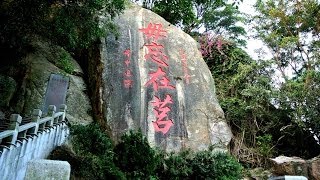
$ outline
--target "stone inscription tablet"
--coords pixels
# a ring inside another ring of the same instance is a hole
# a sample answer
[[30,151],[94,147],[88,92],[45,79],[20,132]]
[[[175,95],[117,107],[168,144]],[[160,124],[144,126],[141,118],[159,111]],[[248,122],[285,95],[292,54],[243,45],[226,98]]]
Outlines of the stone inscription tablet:
[[61,104],[65,104],[67,91],[69,82],[69,78],[68,77],[57,74],[51,74],[47,87],[46,91],[44,107],[43,108],[43,112],[46,113],[47,113],[49,104],[50,105],[55,105],[58,109]]

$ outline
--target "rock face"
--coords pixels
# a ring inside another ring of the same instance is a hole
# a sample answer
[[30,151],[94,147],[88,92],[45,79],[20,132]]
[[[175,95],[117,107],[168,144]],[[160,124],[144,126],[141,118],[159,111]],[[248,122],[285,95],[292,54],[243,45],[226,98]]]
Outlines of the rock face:
[[148,138],[150,144],[169,151],[179,151],[185,148],[190,148],[194,150],[202,150],[211,145],[216,145],[223,148],[228,144],[232,136],[230,129],[225,121],[224,114],[216,99],[214,81],[211,74],[198,49],[196,41],[188,35],[175,27],[156,14],[133,4],[116,21],[119,27],[120,36],[116,38],[110,36],[106,38],[101,47],[101,57],[103,65],[101,90],[103,95],[102,100],[102,106],[105,118],[111,129],[113,137],[118,140],[121,135],[131,129],[140,129]]
[[[50,44],[40,40],[35,40],[32,44],[34,51],[26,56],[22,61],[24,65],[13,65],[13,67],[8,67],[8,72],[1,72],[13,77],[16,74],[21,74],[17,77],[14,78],[20,81],[17,86],[16,93],[13,89],[15,99],[10,102],[10,106],[14,108],[12,111],[16,113],[20,113],[25,116],[29,116],[34,108],[43,109],[46,90],[50,75],[52,73],[64,75],[70,78],[68,91],[67,92],[66,103],[68,107],[66,116],[70,123],[74,123],[87,124],[93,120],[91,115],[87,114],[91,111],[90,101],[88,97],[84,92],[87,89],[83,79],[78,75],[83,73],[80,67],[63,48]],[[73,67],[72,74],[68,74],[64,68],[67,67]]]
[[11,99],[12,99],[14,94],[16,90],[16,83],[14,79],[10,77],[6,76],[0,75],[0,107],[9,107]]
[[71,66],[74,68],[72,73],[77,74],[82,74],[82,71],[79,65],[70,56],[69,59],[71,64],[63,64],[59,65],[57,62],[61,56],[67,56],[67,52],[65,52],[62,48],[45,43],[41,42],[38,42],[34,44],[36,51],[28,56],[27,57],[27,61],[31,64],[29,74],[27,78],[27,87],[28,91],[26,98],[24,111],[27,113],[30,110],[36,107],[41,108],[44,103],[44,98],[45,92],[50,75],[52,73],[62,74],[68,76],[70,79],[69,84],[69,88],[67,92],[66,103],[68,108],[66,116],[68,120],[72,123],[81,124],[87,124],[92,122],[92,117],[88,114],[91,109],[90,105],[90,101],[88,97],[84,92],[86,90],[86,86],[81,76],[72,75],[67,73],[63,70],[63,66]]

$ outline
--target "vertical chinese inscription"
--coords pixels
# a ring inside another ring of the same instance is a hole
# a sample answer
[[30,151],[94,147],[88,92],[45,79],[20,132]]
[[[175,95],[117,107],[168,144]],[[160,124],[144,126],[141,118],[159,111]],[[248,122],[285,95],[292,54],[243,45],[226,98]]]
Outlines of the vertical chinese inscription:
[[186,82],[186,84],[189,84],[190,82],[190,78],[191,76],[189,74],[187,64],[187,60],[185,52],[185,50],[180,49],[179,53],[180,55],[181,60],[184,74],[184,78]]
[[[144,85],[147,87],[151,86],[156,93],[157,93],[159,89],[163,89],[172,90],[176,88],[170,83],[170,80],[167,75],[167,70],[169,66],[168,62],[169,60],[168,56],[165,54],[164,49],[165,49],[164,45],[159,43],[158,40],[161,38],[167,38],[167,31],[163,29],[162,24],[158,23],[149,23],[147,27],[139,29],[145,36],[149,42],[145,45],[144,45],[147,49],[147,53],[144,57],[146,61],[150,61],[154,63],[158,67],[156,71],[149,72],[149,77],[147,83]],[[160,132],[165,135],[170,129],[173,124],[173,120],[169,119],[168,114],[171,110],[171,104],[173,104],[172,96],[170,94],[166,94],[164,98],[162,99],[154,94],[153,100],[151,104],[153,108],[153,112],[156,118],[152,123],[154,127],[155,132]]]
[[131,60],[130,62],[131,54],[131,50],[129,49],[127,49],[123,51],[123,54],[125,57],[124,63],[125,67],[123,83],[124,87],[128,89],[131,88],[132,88],[133,84],[132,75],[133,75],[131,70],[130,68]]

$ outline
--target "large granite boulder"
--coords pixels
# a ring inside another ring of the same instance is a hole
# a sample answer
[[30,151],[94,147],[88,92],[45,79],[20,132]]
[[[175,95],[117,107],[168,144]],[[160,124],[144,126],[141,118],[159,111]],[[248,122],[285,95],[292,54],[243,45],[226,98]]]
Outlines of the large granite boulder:
[[116,19],[116,23],[119,27],[119,37],[109,36],[103,41],[100,54],[102,63],[102,79],[101,90],[103,95],[101,99],[104,116],[115,140],[119,139],[121,135],[131,129],[141,129],[152,146],[157,146],[168,151],[179,151],[183,149],[202,150],[212,145],[223,148],[227,146],[232,136],[230,129],[225,121],[224,114],[216,98],[214,80],[197,47],[197,43],[194,39],[153,12],[131,4],[120,17]]

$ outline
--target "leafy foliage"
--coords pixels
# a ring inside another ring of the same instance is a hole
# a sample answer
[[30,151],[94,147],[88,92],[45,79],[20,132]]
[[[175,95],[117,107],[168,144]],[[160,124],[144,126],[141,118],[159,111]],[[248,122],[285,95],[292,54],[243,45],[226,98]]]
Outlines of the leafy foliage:
[[272,150],[273,150],[271,146],[272,146],[272,135],[268,134],[264,134],[263,136],[259,136],[256,138],[257,140],[258,151],[262,154],[261,155],[268,157],[271,157],[272,153],[273,154]]
[[188,26],[196,22],[197,22],[196,15],[193,10],[193,1],[191,0],[180,1],[178,0],[173,0],[171,1],[157,1],[154,3],[154,7],[152,9],[154,12],[158,14],[171,23],[177,25],[184,26]]
[[234,3],[230,4],[223,0],[186,0],[182,1],[176,0],[167,1],[157,0],[144,0],[143,2],[144,6],[150,9],[161,16],[168,21],[173,24],[183,29],[187,33],[192,35],[197,34],[200,28],[203,28],[205,32],[210,32],[218,36],[222,36],[226,38],[232,39],[243,46],[246,43],[240,37],[241,35],[245,35],[246,33],[243,27],[239,26],[237,22],[243,22],[244,20],[241,14],[236,5],[239,4],[239,1],[235,1]]
[[94,124],[91,124],[87,126],[78,125],[72,126],[71,133],[73,137],[72,141],[74,152],[75,150],[76,155],[80,156],[81,162],[80,164],[76,164],[72,167],[76,167],[75,172],[76,176],[88,179],[103,179],[107,178],[125,179],[124,175],[119,169],[113,162],[113,159],[115,155],[113,151],[113,145],[109,137],[104,133],[100,129],[98,125]]
[[242,166],[231,156],[225,153],[214,153],[211,148],[210,150],[194,153],[190,151],[183,151],[179,153],[166,153],[162,151],[156,151],[150,147],[146,139],[140,131],[135,132],[131,131],[127,134],[123,135],[120,143],[113,148],[111,141],[105,133],[95,124],[91,124],[87,126],[77,125],[71,127],[72,141],[72,149],[64,147],[56,150],[50,157],[52,159],[58,159],[68,161],[71,165],[74,178],[97,179],[104,179],[108,178],[115,179],[209,179],[221,180],[224,179],[241,179]]
[[[92,0],[70,1],[64,1],[64,4],[60,1],[25,0],[24,0],[17,1],[2,1],[0,4],[0,21],[4,25],[0,27],[0,44],[2,48],[17,52],[22,56],[27,49],[30,37],[35,34],[45,37],[69,51],[73,51],[78,48],[84,48],[107,33],[111,32],[115,32],[115,27],[111,21],[113,17],[124,9],[124,0]],[[103,20],[99,20],[99,15],[103,15],[107,18]]]
[[189,151],[183,151],[179,153],[173,153],[173,152],[166,155],[163,152],[163,160],[162,164],[158,167],[157,172],[159,178],[162,179],[188,179],[188,178],[193,172],[192,165],[191,167],[190,163],[192,160],[192,153]]
[[[53,30],[50,34],[49,38],[53,40],[58,44],[64,47],[69,50],[74,50],[77,48],[85,48],[87,47],[98,38],[104,36],[106,33],[115,32],[115,26],[112,22],[111,16],[112,18],[124,8],[124,0],[115,0],[111,1],[107,0],[88,0],[80,3],[71,1],[66,5],[62,5],[62,6],[58,4],[51,10],[51,14],[54,18],[50,21]],[[99,15],[103,15],[110,19],[104,19],[103,20],[98,18]],[[107,12],[108,14],[103,13]]]
[[[309,134],[296,139],[307,146],[309,150],[304,150],[291,149],[291,153],[298,151],[299,155],[305,154],[310,157],[318,155],[320,152],[318,146],[308,147],[310,144],[314,144],[315,140],[311,136],[316,136],[319,140],[319,125],[320,121],[319,116],[319,94],[320,90],[318,85],[319,81],[319,47],[320,37],[319,35],[320,5],[319,1],[312,0],[308,1],[290,1],[274,0],[266,1],[258,0],[255,6],[258,13],[254,18],[254,26],[258,37],[262,39],[272,52],[273,56],[271,61],[275,68],[279,73],[279,79],[282,83],[277,82],[279,87],[276,91],[278,96],[274,98],[274,103],[277,104],[278,108],[286,112],[286,116],[290,119],[281,129],[285,132],[282,136],[293,144],[292,140],[288,139],[294,134]],[[309,141],[309,143],[304,142]]]
[[266,1],[258,0],[256,4],[256,9],[259,13],[258,15],[253,17],[255,21],[255,28],[258,36],[262,39],[271,50],[274,55],[274,63],[276,63],[278,69],[281,73],[283,79],[288,79],[285,70],[289,66],[294,73],[294,75],[301,76],[304,71],[318,68],[319,48],[316,44],[319,44],[319,40],[320,40],[318,23],[320,19],[320,15],[319,11],[320,5],[318,1],[314,0],[300,2],[300,1],[293,2],[289,1],[276,0]]
[[74,65],[72,63],[72,58],[69,53],[68,53],[64,51],[62,51],[60,55],[60,59],[58,59],[57,64],[56,64],[59,68],[64,70],[66,73],[71,74],[72,74],[75,69]]
[[[311,92],[308,102],[316,104],[317,100],[311,97],[317,97],[315,89],[306,89],[303,83],[296,87],[292,87],[297,80],[293,80],[289,90],[285,84],[280,90],[272,83],[275,74],[274,65],[274,61],[258,61],[252,60],[246,52],[233,43],[220,37],[210,36],[206,34],[199,38],[202,54],[212,73],[215,80],[219,102],[225,113],[226,118],[232,128],[233,133],[238,137],[242,138],[241,140],[246,147],[255,149],[250,152],[254,154],[259,158],[267,158],[281,154],[292,155],[309,158],[316,155],[320,152],[319,146],[308,131],[299,122],[295,120],[296,116],[290,116],[298,112],[298,108],[292,106],[292,102],[302,107],[305,101],[300,98]],[[247,154],[236,154],[242,162],[254,165],[252,161],[248,162],[245,158]],[[317,110],[314,109],[312,113],[317,114]],[[316,129],[317,125],[311,125]],[[236,148],[246,148],[244,147],[233,147]],[[312,87],[317,88],[314,84]]]
[[225,153],[213,153],[210,151],[202,151],[204,152],[197,153],[193,159],[191,164],[192,166],[193,172],[191,176],[191,179],[206,179],[214,177],[213,179],[220,180],[234,180],[241,179],[241,174],[242,168],[241,166],[236,160]]
[[231,156],[226,153],[218,152],[214,152],[209,149],[209,150],[193,153],[189,151],[184,151],[177,154],[175,153],[170,153],[164,160],[162,169],[158,169],[158,174],[161,179],[204,179],[225,180],[229,179],[234,180],[241,179],[242,170],[242,166]]
[[114,151],[116,155],[114,160],[118,167],[124,172],[125,172],[128,178],[152,178],[155,174],[155,170],[159,163],[159,158],[154,150],[150,147],[146,138],[142,135],[141,131],[136,132],[130,131],[129,134],[122,135],[121,142],[115,147]]

